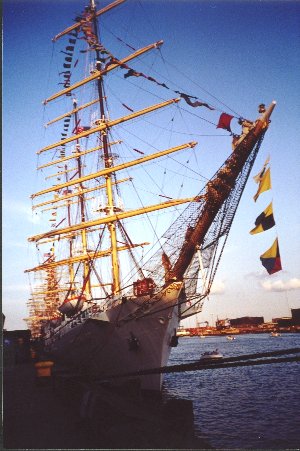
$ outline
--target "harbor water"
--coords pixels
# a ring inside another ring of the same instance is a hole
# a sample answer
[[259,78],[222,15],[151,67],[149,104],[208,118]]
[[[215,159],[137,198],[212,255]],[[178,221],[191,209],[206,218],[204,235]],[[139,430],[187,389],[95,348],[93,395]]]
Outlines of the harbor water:
[[[164,398],[183,398],[192,400],[194,406],[195,428],[197,435],[206,439],[214,448],[229,449],[299,449],[300,443],[299,412],[300,390],[300,366],[298,362],[292,362],[257,366],[217,369],[170,374],[165,374],[163,393]],[[239,336],[230,342],[225,336],[205,337],[180,337],[178,347],[173,349],[169,363],[171,365],[191,362],[199,359],[204,352],[217,349],[226,357],[265,352],[299,347],[300,341],[300,334],[283,334],[278,337],[272,337],[267,334],[248,334]]]

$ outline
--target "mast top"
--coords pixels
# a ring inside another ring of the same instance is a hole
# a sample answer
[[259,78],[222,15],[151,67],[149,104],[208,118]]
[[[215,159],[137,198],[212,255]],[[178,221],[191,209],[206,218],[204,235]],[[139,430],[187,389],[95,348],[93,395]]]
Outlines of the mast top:
[[[60,38],[65,35],[69,33],[73,30],[80,27],[80,23],[77,22],[56,35],[52,39],[53,42],[55,42]],[[96,12],[96,16],[102,15],[103,14],[113,8],[126,1],[127,0],[115,0],[115,1],[98,11]],[[93,2],[94,4],[94,0],[90,0],[92,9],[95,9],[95,3],[93,7],[92,4]]]
[[277,103],[275,100],[273,100],[266,110],[266,108],[264,104],[260,104],[259,107],[259,112],[262,113],[261,115],[256,122],[258,125],[258,123],[262,124],[259,126],[263,129],[265,129],[269,126],[270,120],[270,118],[275,107]]
[[268,121],[277,103],[274,99],[269,106],[263,113],[261,116],[260,120],[263,122],[264,122]]

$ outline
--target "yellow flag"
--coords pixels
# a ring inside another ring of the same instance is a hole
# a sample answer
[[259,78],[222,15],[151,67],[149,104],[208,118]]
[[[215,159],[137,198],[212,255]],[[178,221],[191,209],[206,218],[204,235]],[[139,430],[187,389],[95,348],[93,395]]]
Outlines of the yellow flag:
[[275,219],[274,221],[272,202],[271,202],[263,212],[256,218],[255,223],[256,227],[249,232],[250,234],[254,234],[262,232],[268,230],[274,226],[275,224]]
[[263,167],[257,175],[253,177],[254,181],[257,183],[259,183],[263,177],[264,173],[265,175],[266,168],[270,161],[270,155],[269,155],[266,160],[263,166]]
[[257,192],[254,197],[254,198],[255,203],[261,193],[270,189],[271,189],[271,181],[270,172],[270,168],[268,168],[262,178],[259,184],[259,186]]

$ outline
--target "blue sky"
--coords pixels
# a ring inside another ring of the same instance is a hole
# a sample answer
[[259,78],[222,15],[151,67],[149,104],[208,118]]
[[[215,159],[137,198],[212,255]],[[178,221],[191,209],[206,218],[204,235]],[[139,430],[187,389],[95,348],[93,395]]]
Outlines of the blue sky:
[[[164,38],[158,73],[152,73],[157,78],[163,75],[189,93],[217,107],[215,112],[192,110],[215,125],[219,113],[223,111],[256,119],[258,103],[277,101],[271,125],[253,169],[254,176],[259,170],[269,153],[271,157],[272,190],[260,196],[256,204],[252,200],[257,187],[250,177],[237,213],[215,281],[215,292],[206,303],[200,321],[248,315],[263,315],[267,321],[273,317],[290,315],[290,308],[300,308],[299,239],[300,224],[299,201],[300,169],[299,144],[300,3],[295,1],[193,1],[173,0],[133,1],[129,0],[104,17],[102,35],[103,41],[107,43],[114,34],[138,48]],[[33,252],[26,240],[35,230],[36,217],[32,214],[30,195],[38,190],[40,181],[35,172],[37,150],[55,139],[44,136],[45,111],[41,101],[58,88],[51,80],[52,73],[57,71],[57,60],[52,58],[52,37],[69,25],[85,4],[74,0],[55,1],[4,0],[3,15],[3,254],[3,311],[6,316],[6,329],[25,328],[26,304],[29,295],[28,280],[23,270],[34,265]],[[225,159],[220,149],[231,144],[230,138],[205,121],[199,121],[199,135],[216,134],[218,139],[205,141],[204,135],[198,139],[205,175]],[[284,270],[270,277],[260,264],[259,256],[271,246],[277,232]],[[248,235],[255,219],[265,208],[272,199],[277,228],[255,236]],[[157,91],[158,95],[168,98],[168,93]]]

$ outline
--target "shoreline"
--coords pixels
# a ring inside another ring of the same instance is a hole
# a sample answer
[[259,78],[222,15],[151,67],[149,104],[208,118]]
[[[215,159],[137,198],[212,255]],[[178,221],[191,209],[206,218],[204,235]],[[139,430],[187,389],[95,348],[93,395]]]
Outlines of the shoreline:
[[300,333],[300,326],[293,328],[271,328],[267,330],[242,328],[233,330],[232,329],[222,330],[218,330],[212,327],[208,328],[205,330],[202,328],[182,328],[177,331],[177,337],[180,338],[191,337],[196,336],[203,337],[207,337],[224,336],[224,337],[231,336],[241,336],[247,334],[267,334],[269,335],[273,333],[284,334],[292,333],[292,334],[296,333]]

